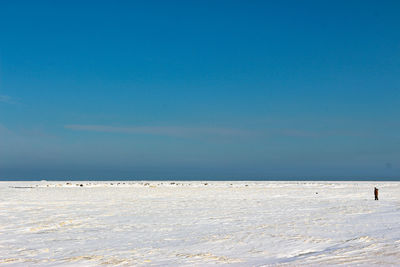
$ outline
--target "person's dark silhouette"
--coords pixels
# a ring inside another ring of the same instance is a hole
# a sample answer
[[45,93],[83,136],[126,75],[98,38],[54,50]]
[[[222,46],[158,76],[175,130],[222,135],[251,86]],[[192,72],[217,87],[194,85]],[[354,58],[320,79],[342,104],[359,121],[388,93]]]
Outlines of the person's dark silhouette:
[[375,200],[378,200],[378,191],[379,191],[375,186],[374,191]]

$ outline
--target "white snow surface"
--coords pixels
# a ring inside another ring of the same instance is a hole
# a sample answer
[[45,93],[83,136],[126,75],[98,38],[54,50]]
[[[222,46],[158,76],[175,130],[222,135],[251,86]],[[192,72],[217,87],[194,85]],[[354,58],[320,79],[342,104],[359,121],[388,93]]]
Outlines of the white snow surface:
[[[181,266],[300,266],[340,265],[349,266],[394,266],[400,264],[400,182],[228,182],[198,181],[182,182],[176,181],[122,182],[68,182],[43,182],[0,182],[0,265],[9,266]],[[380,200],[374,202],[373,191],[375,186],[379,188]]]

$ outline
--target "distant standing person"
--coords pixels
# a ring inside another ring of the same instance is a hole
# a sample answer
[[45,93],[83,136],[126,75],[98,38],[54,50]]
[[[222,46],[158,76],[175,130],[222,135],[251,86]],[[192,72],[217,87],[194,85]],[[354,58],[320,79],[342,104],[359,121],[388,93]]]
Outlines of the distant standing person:
[[375,186],[374,191],[375,200],[378,200],[378,192],[379,194],[378,190],[379,191]]

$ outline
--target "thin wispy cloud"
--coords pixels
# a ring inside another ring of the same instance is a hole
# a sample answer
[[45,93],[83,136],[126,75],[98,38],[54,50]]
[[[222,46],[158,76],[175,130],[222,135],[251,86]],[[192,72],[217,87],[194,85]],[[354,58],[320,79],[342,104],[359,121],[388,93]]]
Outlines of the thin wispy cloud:
[[0,103],[15,104],[17,104],[17,101],[13,98],[7,95],[0,95]]
[[370,133],[351,131],[347,131],[343,130],[339,131],[320,131],[314,130],[316,131],[308,130],[288,129],[280,132],[281,135],[289,137],[308,138],[315,138],[336,137],[361,137],[359,138],[366,137],[370,137],[374,135]]
[[309,131],[293,129],[288,129],[290,130],[283,130],[281,133],[282,135],[290,137],[320,137],[322,133],[318,132]]
[[4,125],[0,123],[0,135],[3,134],[9,134],[10,132],[10,130],[4,126]]
[[198,127],[176,126],[142,126],[120,127],[101,125],[84,125],[73,124],[69,125],[65,125],[64,128],[79,131],[105,132],[114,133],[139,134],[161,135],[186,137],[191,136],[209,135],[210,136],[248,136],[252,134],[252,132],[246,130],[231,128],[207,127]]

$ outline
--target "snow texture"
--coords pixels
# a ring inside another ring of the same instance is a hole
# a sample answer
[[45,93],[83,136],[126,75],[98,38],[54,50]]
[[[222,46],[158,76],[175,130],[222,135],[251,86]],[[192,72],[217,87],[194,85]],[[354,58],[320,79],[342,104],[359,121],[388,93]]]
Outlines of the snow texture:
[[[139,182],[60,182],[0,182],[0,264],[6,266],[99,266],[103,265],[122,266],[275,266],[324,265],[367,266],[398,265],[400,260],[400,182],[212,182],[208,181],[180,182],[167,181]],[[374,201],[373,188],[379,187],[380,201]]]

